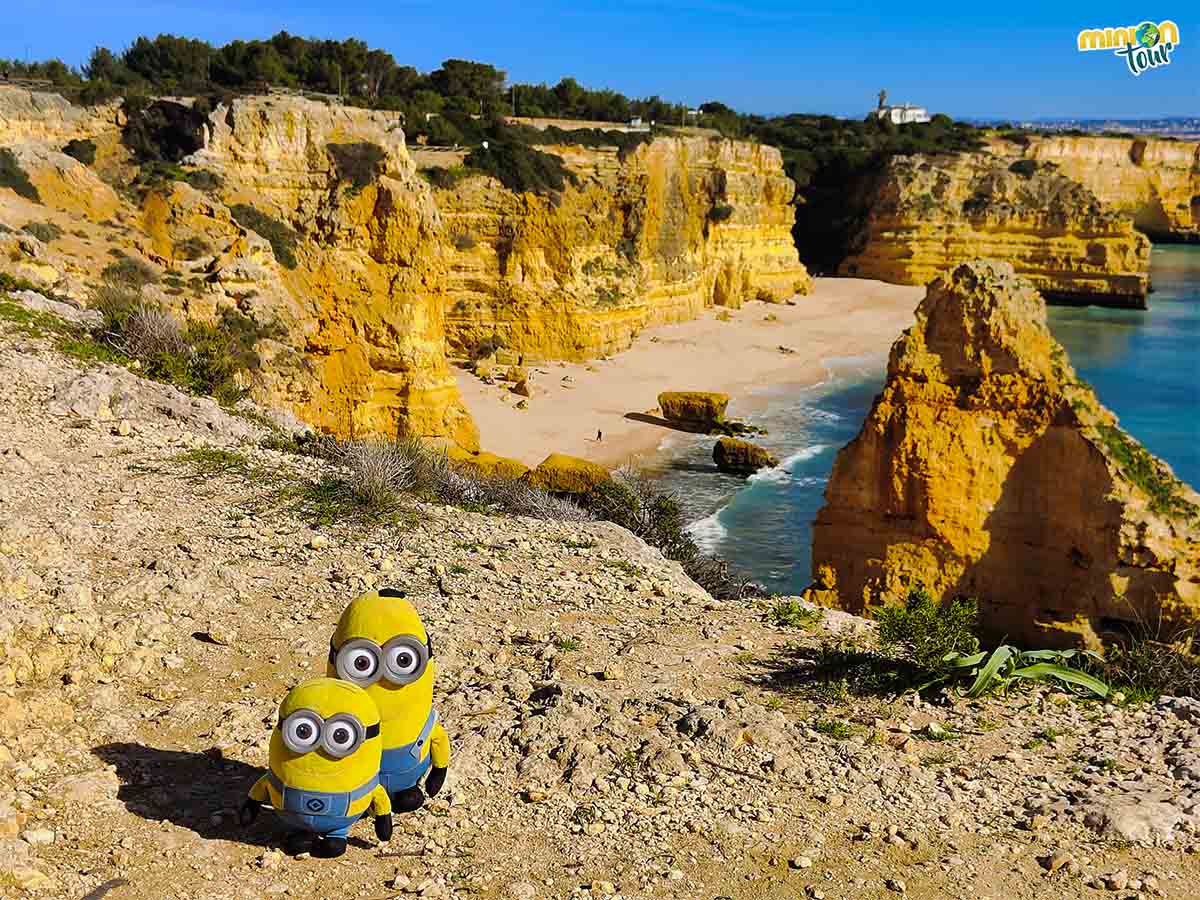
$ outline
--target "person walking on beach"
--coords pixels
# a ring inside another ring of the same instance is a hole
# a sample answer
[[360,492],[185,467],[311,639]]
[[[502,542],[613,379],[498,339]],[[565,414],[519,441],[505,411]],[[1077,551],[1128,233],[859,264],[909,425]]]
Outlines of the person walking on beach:
[[596,442],[601,442],[602,440],[602,431],[598,429],[596,437]]

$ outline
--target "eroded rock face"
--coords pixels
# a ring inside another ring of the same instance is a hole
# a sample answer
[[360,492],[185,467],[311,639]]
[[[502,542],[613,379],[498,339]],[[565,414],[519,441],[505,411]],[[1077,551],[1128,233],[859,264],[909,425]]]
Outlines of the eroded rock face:
[[962,594],[979,598],[982,624],[989,633],[1033,645],[1094,643],[1104,634],[1143,622],[1194,623],[1200,616],[1200,497],[1124,432],[1086,384],[1077,381],[1065,353],[1046,328],[1045,305],[1030,281],[1015,275],[1011,265],[978,261],[961,265],[933,283],[917,311],[917,321],[892,347],[886,383],[858,436],[839,452],[814,529],[813,569],[818,575],[813,594],[855,611],[902,600],[910,586],[921,582],[939,598]]
[[687,391],[661,392],[658,397],[659,407],[665,419],[680,428],[701,433],[708,433],[722,424],[730,398],[728,394],[717,392]]
[[893,157],[868,197],[870,211],[853,253],[840,264],[841,273],[905,284],[926,284],[943,271],[965,261],[983,258],[1007,261],[1052,301],[1144,308],[1148,285],[1150,240],[1135,230],[1131,219],[1098,199],[1095,194],[1050,165],[1012,155],[982,152],[956,155]]
[[741,475],[749,475],[762,469],[778,465],[778,459],[765,449],[751,442],[722,436],[714,445],[713,458],[718,469],[723,472]]
[[597,485],[609,479],[608,470],[603,466],[590,461],[564,454],[551,453],[535,468],[526,472],[522,477],[530,485],[552,493],[579,494],[586,494]]
[[542,149],[561,155],[579,182],[556,197],[512,193],[492,178],[472,177],[434,193],[450,234],[449,287],[453,300],[447,314],[447,335],[452,351],[465,355],[495,337],[533,359],[586,359],[627,348],[636,332],[649,325],[691,319],[712,304],[737,307],[749,299],[781,301],[809,290],[812,282],[799,259],[791,237],[794,185],[784,174],[778,149],[748,143],[706,138],[658,138],[623,157],[613,148],[547,147]]
[[1137,227],[1156,240],[1200,241],[1200,142],[1134,138],[1064,137],[1032,138],[1024,153],[1027,158],[1055,163],[1063,174],[1081,183],[1100,199],[1133,219]]
[[[340,435],[409,433],[450,438],[467,449],[478,449],[478,433],[461,401],[446,360],[442,315],[446,301],[444,228],[427,184],[417,176],[406,151],[399,116],[290,98],[256,97],[239,100],[212,113],[205,147],[187,160],[221,177],[218,202],[177,189],[160,210],[146,208],[147,231],[160,246],[178,246],[180,236],[205,233],[220,250],[210,267],[221,292],[277,320],[288,332],[258,388],[265,401],[283,404],[317,427]],[[246,206],[275,221],[247,228]]]

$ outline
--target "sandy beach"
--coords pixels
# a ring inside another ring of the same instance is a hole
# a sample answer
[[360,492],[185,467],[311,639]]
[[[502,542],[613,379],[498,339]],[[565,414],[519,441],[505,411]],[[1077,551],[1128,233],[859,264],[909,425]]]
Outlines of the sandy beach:
[[[516,409],[517,398],[502,384],[486,384],[468,372],[460,372],[457,381],[465,401],[480,428],[482,449],[536,466],[549,452],[560,452],[615,466],[655,451],[670,428],[625,417],[629,414],[654,410],[661,390],[721,391],[732,395],[729,413],[733,418],[748,412],[749,392],[768,384],[817,384],[826,374],[825,360],[884,353],[908,324],[925,288],[846,278],[820,278],[811,294],[795,297],[796,306],[753,302],[738,310],[709,309],[697,320],[643,330],[630,349],[607,359],[583,363],[555,363],[528,366],[534,394],[525,410]],[[728,321],[717,318],[727,312]]]

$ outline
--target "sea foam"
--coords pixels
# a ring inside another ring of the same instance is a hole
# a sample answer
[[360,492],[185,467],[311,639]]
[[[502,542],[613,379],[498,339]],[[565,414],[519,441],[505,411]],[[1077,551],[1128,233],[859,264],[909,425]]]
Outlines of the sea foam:
[[685,530],[701,550],[710,553],[714,552],[717,548],[728,535],[728,529],[720,522],[720,515],[724,508],[724,507],[711,514],[686,526]]

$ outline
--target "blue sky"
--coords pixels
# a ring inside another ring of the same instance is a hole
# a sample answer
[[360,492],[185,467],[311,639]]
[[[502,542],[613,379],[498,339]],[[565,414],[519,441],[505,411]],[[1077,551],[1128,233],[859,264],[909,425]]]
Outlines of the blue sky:
[[[610,87],[638,97],[652,93],[695,104],[714,98],[742,110],[766,113],[800,111],[862,116],[882,86],[894,101],[909,101],[959,117],[1113,116],[1200,115],[1200,6],[1193,0],[1148,6],[1136,3],[934,2],[915,4],[855,2],[810,3],[738,0],[491,3],[400,0],[331,3],[308,0],[241,2],[56,2],[52,0],[4,0],[0,13],[0,57],[59,57],[78,65],[98,43],[119,51],[138,34],[177,33],[222,43],[235,38],[267,37],[281,29],[305,36],[361,38],[425,72],[451,56],[493,63],[518,81],[551,82],[570,74],[589,87]],[[1126,25],[1169,18],[1180,26],[1181,41],[1171,65],[1133,77],[1111,52],[1077,53],[1074,37],[1081,28]]]

